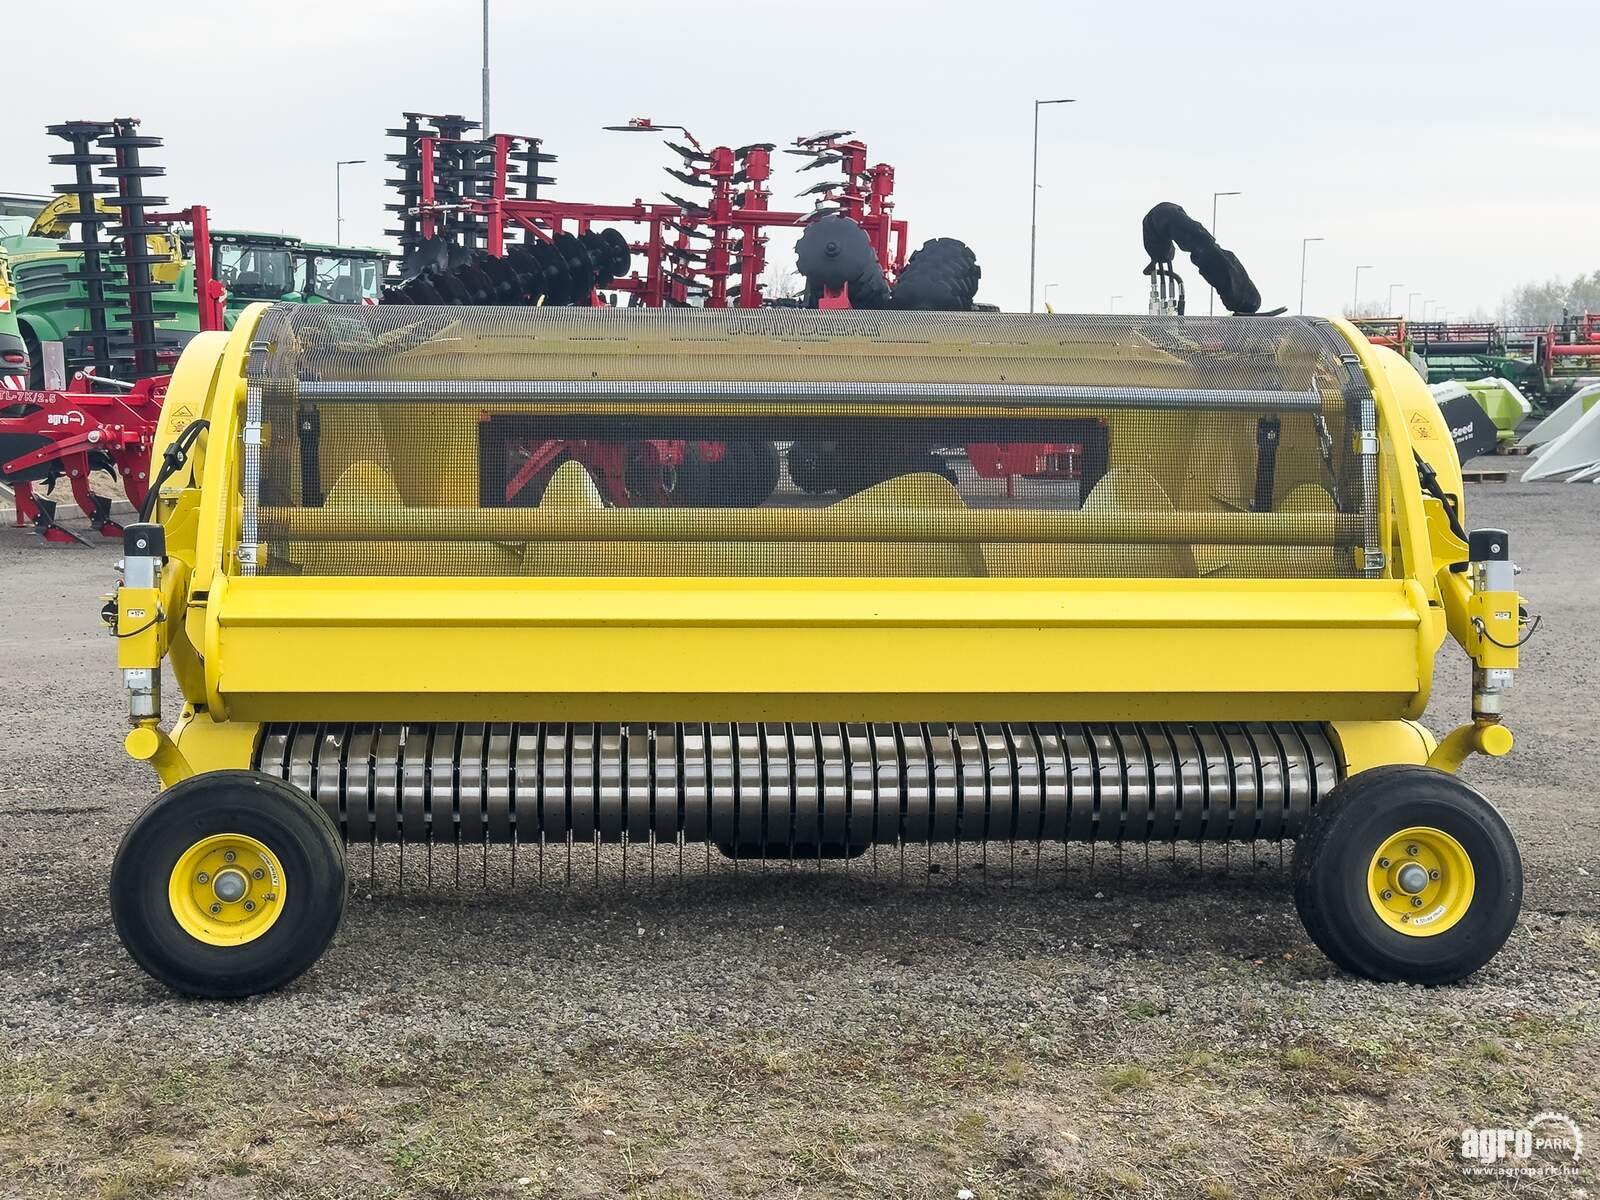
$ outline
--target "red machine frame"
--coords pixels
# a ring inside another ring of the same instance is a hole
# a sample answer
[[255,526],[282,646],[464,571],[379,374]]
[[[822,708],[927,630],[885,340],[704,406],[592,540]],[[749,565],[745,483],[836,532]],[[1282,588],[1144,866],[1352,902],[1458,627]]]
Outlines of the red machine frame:
[[[705,207],[635,201],[625,205],[518,198],[507,194],[511,153],[520,144],[534,146],[540,139],[497,133],[484,140],[493,146],[493,171],[489,196],[451,200],[448,205],[484,216],[487,230],[487,251],[498,258],[506,253],[508,231],[522,230],[523,236],[549,242],[561,232],[585,233],[596,223],[645,225],[644,239],[630,242],[630,249],[645,258],[645,270],[611,282],[602,290],[631,293],[636,303],[651,307],[688,303],[690,290],[705,289],[704,307],[756,308],[762,304],[761,277],[766,267],[766,228],[801,228],[817,213],[770,209],[771,147],[760,145],[740,149],[718,146],[708,151],[685,127],[659,124],[642,117],[611,129],[634,132],[681,132],[704,166],[686,158],[685,167],[712,192]],[[869,166],[866,143],[829,136],[795,140],[796,153],[836,156],[844,178],[811,190],[865,229],[881,267],[892,278],[906,263],[909,236],[907,223],[893,216],[894,169],[884,162]],[[423,238],[435,236],[445,205],[438,200],[434,167],[437,146],[449,139],[425,132],[418,137],[420,199],[417,208]],[[696,248],[687,230],[704,233],[710,245]],[[667,236],[673,225],[681,227],[671,241]]]
[[1558,360],[1594,360],[1593,366],[1600,373],[1600,313],[1585,313],[1567,318],[1561,325],[1552,325],[1539,344],[1540,369],[1547,379],[1557,378],[1558,369],[1568,365]]

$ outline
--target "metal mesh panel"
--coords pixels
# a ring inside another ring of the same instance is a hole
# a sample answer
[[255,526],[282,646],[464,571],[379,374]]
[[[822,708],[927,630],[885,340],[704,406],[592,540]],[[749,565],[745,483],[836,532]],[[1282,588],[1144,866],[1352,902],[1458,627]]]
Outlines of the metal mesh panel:
[[931,313],[277,306],[264,317],[248,373],[243,569],[275,575],[654,575],[1328,577],[1376,572],[1374,400],[1342,337],[1327,324],[1301,319],[1093,317]]

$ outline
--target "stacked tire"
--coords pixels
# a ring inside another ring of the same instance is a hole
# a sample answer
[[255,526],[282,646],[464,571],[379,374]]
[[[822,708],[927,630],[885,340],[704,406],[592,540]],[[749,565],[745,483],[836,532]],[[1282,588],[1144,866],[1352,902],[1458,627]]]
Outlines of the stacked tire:
[[936,238],[928,241],[910,257],[893,286],[891,305],[897,309],[932,311],[970,311],[981,279],[981,269],[972,250],[964,242],[949,238]]

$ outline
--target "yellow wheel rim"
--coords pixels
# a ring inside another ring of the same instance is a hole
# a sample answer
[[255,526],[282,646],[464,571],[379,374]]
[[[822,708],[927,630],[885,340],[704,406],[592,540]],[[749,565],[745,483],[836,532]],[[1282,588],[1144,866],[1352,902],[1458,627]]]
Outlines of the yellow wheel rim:
[[248,835],[230,833],[210,836],[193,844],[180,856],[169,877],[169,903],[176,921],[187,934],[204,943],[220,946],[236,946],[251,942],[266,933],[278,919],[284,902],[285,880],[281,863],[264,843]]
[[1476,885],[1472,861],[1463,846],[1448,833],[1433,827],[1409,827],[1388,838],[1372,857],[1368,874],[1369,899],[1378,915],[1393,929],[1409,936],[1423,937],[1440,935],[1460,921],[1470,906]]

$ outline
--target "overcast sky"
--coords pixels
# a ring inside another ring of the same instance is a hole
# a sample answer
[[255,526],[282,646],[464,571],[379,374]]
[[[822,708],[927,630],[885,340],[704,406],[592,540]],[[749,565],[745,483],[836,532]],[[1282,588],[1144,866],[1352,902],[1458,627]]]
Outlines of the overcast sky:
[[[1009,309],[1027,307],[1031,101],[1073,96],[1078,103],[1041,112],[1038,277],[1057,310],[1143,309],[1139,218],[1152,203],[1170,199],[1209,222],[1213,191],[1241,191],[1220,201],[1218,236],[1252,271],[1267,305],[1297,307],[1302,237],[1326,237],[1310,248],[1306,311],[1332,313],[1349,304],[1359,263],[1363,304],[1393,292],[1401,309],[1415,290],[1457,316],[1497,309],[1506,292],[1521,282],[1600,269],[1600,5],[1593,0],[1476,0],[1355,7],[1281,3],[1047,2],[684,0],[595,4],[492,0],[493,125],[500,131],[540,136],[559,157],[555,197],[613,203],[683,189],[659,169],[677,159],[651,137],[600,131],[635,115],[688,126],[706,145],[780,142],[827,127],[853,128],[897,173],[898,209],[913,237],[958,236],[972,245],[985,272],[980,297]],[[335,159],[372,160],[345,170],[345,240],[371,243],[385,228],[387,128],[407,109],[480,113],[479,0],[341,0],[133,5],[80,0],[37,36],[63,42],[92,29],[91,71],[47,49],[9,55],[0,125],[0,190],[44,191],[63,174],[46,157],[65,146],[42,133],[53,120],[137,115],[168,143],[159,154],[172,204],[209,203],[216,224],[333,238]],[[775,206],[818,175],[796,177],[782,155]]]

